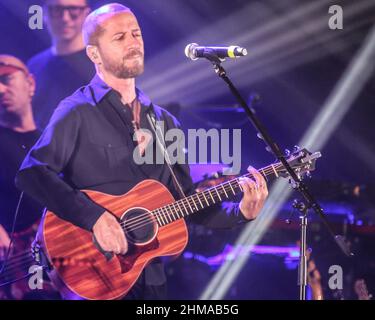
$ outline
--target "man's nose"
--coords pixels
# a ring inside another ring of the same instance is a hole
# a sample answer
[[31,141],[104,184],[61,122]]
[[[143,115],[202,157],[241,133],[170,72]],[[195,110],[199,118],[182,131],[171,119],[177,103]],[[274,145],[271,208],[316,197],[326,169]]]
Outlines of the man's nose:
[[67,22],[71,20],[71,17],[69,11],[67,9],[63,10],[63,12],[61,18],[62,21]]

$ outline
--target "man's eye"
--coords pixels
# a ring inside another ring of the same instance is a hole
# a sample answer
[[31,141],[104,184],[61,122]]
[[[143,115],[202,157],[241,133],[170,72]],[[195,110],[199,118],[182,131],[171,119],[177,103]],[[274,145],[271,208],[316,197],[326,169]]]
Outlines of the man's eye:
[[4,76],[0,77],[0,82],[6,84],[7,84],[11,81],[12,77],[10,76]]
[[122,35],[117,37],[116,36],[115,40],[121,40],[125,37]]

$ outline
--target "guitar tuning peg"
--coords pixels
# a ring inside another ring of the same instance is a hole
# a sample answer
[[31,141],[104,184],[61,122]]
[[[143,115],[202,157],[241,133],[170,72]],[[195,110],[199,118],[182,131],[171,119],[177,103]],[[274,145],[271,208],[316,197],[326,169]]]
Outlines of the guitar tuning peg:
[[270,147],[268,145],[265,149],[267,152],[272,153],[272,151]]
[[285,151],[284,152],[286,157],[289,157],[291,153],[289,149],[285,149]]
[[260,134],[262,133],[257,133],[257,137],[262,140],[264,140],[262,135]]
[[295,145],[293,149],[293,152],[298,152],[300,149],[301,148],[297,145]]

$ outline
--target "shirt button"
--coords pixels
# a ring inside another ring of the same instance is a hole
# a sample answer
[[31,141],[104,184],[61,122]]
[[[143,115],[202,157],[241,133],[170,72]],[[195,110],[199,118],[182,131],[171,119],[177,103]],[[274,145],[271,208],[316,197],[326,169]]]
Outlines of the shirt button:
[[113,146],[110,144],[108,144],[108,147],[111,148]]

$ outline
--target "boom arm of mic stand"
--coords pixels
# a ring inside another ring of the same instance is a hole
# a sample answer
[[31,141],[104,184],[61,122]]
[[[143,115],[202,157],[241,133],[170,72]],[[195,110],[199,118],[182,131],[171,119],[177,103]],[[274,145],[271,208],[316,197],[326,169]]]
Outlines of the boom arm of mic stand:
[[216,74],[226,82],[230,90],[243,108],[252,124],[259,133],[261,137],[265,142],[269,149],[282,164],[288,173],[293,182],[294,188],[300,192],[306,202],[307,208],[312,208],[319,216],[339,247],[345,255],[350,257],[354,255],[346,243],[343,236],[335,234],[332,227],[329,223],[321,207],[310,192],[307,187],[291,167],[278,146],[268,133],[266,129],[255,114],[252,107],[249,107],[227,75],[226,71],[221,64],[221,60],[214,56],[212,57],[205,57],[213,64]]

